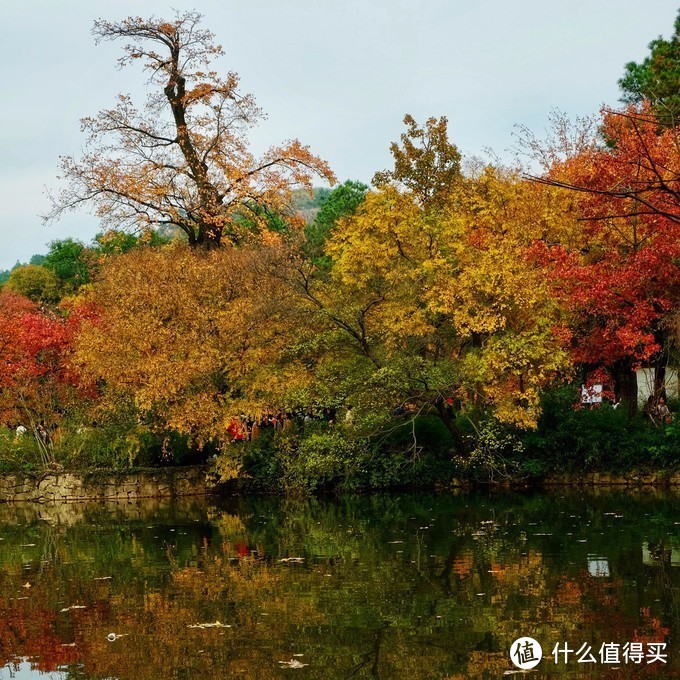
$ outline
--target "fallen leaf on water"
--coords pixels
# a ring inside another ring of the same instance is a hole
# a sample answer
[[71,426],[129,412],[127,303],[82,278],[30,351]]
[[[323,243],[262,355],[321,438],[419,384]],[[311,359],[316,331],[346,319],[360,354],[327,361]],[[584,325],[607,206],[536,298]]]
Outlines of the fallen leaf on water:
[[113,642],[118,639],[125,636],[130,635],[128,634],[120,634],[110,633],[107,635],[107,639],[109,642]]
[[292,659],[289,661],[279,661],[278,663],[283,667],[294,669],[299,669],[307,666],[310,664],[302,663],[296,659]]
[[229,628],[233,627],[229,624],[224,624],[218,621],[213,622],[215,623],[203,623],[188,625],[188,628],[195,629],[221,628]]

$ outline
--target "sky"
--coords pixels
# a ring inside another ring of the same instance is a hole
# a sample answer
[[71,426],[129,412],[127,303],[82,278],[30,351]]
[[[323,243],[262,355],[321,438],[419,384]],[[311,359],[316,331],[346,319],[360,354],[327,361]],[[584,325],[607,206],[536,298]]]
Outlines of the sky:
[[406,112],[422,124],[429,116],[448,116],[450,138],[466,156],[482,155],[490,148],[502,159],[509,159],[515,125],[526,125],[540,136],[554,107],[573,117],[595,114],[603,104],[615,105],[620,95],[617,84],[627,61],[644,59],[651,39],[670,36],[678,5],[670,0],[573,0],[563,3],[534,0],[197,0],[173,0],[169,5],[153,0],[2,0],[3,103],[0,107],[0,270],[47,250],[49,241],[70,236],[87,242],[100,230],[96,217],[85,212],[68,214],[55,225],[45,226],[39,217],[49,209],[48,191],[57,192],[59,155],[81,155],[86,143],[78,120],[113,105],[117,93],[128,93],[141,105],[147,91],[144,73],[134,66],[118,71],[115,60],[121,55],[118,43],[95,44],[90,31],[95,18],[115,20],[132,15],[170,17],[174,11],[197,10],[226,52],[218,69],[240,73],[242,90],[253,93],[268,117],[250,136],[256,151],[296,137],[329,163],[339,179],[369,182],[376,171],[390,167],[389,143],[400,137]]

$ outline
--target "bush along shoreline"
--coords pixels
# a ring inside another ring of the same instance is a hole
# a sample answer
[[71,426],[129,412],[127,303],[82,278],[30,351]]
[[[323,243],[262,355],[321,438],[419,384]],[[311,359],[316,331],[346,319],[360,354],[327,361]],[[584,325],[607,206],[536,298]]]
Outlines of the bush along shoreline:
[[[521,430],[480,414],[458,417],[457,426],[468,446],[467,456],[456,455],[453,437],[438,416],[400,413],[376,433],[358,436],[355,427],[323,417],[298,417],[270,426],[253,427],[246,438],[237,427],[232,430],[233,441],[222,448],[216,443],[193,447],[187,437],[171,432],[155,433],[136,422],[124,421],[60,430],[49,439],[54,461],[46,470],[76,472],[94,469],[125,471],[134,467],[168,467],[210,464],[212,482],[226,489],[246,492],[299,494],[483,485],[518,486],[540,484],[612,484],[617,485],[670,484],[680,470],[680,422],[674,417],[660,424],[642,413],[633,418],[605,402],[593,408],[574,408],[576,388],[565,385],[543,394],[541,416],[535,430]],[[38,441],[29,432],[19,433],[3,428],[0,432],[0,474],[44,472]],[[671,412],[676,412],[678,404],[670,402]]]

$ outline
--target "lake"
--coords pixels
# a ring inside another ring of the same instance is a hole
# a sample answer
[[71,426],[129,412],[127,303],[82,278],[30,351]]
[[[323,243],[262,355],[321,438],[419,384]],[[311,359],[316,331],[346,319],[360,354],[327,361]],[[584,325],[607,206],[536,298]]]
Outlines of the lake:
[[[498,678],[517,670],[508,656],[515,639],[529,636],[541,645],[543,657],[531,677],[680,677],[678,646],[680,629],[680,496],[667,492],[555,490],[543,493],[404,493],[324,498],[233,497],[220,500],[143,501],[138,504],[0,505],[0,678],[207,678],[449,678]],[[530,663],[539,650],[527,644],[512,647],[517,663]]]

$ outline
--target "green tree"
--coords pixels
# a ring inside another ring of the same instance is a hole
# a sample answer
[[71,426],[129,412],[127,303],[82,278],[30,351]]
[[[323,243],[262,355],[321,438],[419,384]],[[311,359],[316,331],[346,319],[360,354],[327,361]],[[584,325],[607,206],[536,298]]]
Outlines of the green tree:
[[358,207],[364,201],[369,186],[357,181],[348,180],[321,198],[319,211],[313,221],[306,226],[305,233],[308,252],[314,258],[321,256],[324,245],[338,221],[343,217],[354,215]]
[[623,94],[620,101],[630,104],[638,104],[647,98],[652,104],[656,114],[663,123],[676,126],[680,118],[680,12],[674,23],[674,32],[669,40],[665,40],[660,36],[649,44],[650,54],[641,63],[633,62],[626,63],[624,76],[618,81]]
[[80,286],[90,282],[90,266],[91,254],[88,248],[81,242],[70,238],[51,241],[48,254],[45,256],[43,266],[53,272],[62,283],[65,290],[76,291]]
[[123,254],[135,248],[145,246],[155,247],[170,243],[173,238],[172,234],[157,230],[146,231],[139,235],[116,229],[111,229],[97,233],[94,238],[91,247],[94,254],[107,256]]
[[24,264],[13,269],[5,286],[6,289],[20,294],[38,303],[51,304],[58,302],[60,295],[60,282],[57,276],[49,269],[38,265]]
[[94,237],[92,247],[97,252],[106,255],[122,254],[127,252],[136,246],[139,241],[139,237],[134,234],[122,231],[112,229],[100,232]]

